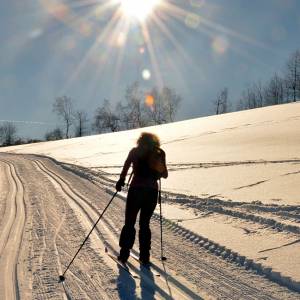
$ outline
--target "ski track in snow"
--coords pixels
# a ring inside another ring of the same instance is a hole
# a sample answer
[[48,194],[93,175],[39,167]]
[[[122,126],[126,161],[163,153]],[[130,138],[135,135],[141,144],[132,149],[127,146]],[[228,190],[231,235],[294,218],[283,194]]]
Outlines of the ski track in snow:
[[[79,208],[85,216],[89,221],[91,227],[93,226],[94,222],[97,218],[98,214],[98,210],[87,202],[82,195],[78,194],[75,190],[73,190],[67,182],[60,176],[56,173],[47,168],[43,163],[39,161],[35,161],[39,168],[49,175],[51,178],[57,182],[66,194],[75,201]],[[173,294],[177,295],[176,298],[184,299],[188,299],[182,292],[176,291],[177,287],[173,287]],[[165,299],[169,297],[163,293],[163,290],[158,284],[155,289],[160,288],[160,292],[162,293]],[[97,235],[101,238],[103,237],[103,233],[96,229]],[[118,243],[115,235],[113,243],[114,241],[115,249]],[[111,243],[105,242],[106,246],[110,246],[111,248]],[[104,228],[108,235],[111,232]],[[193,298],[196,299],[197,295],[193,293]],[[152,283],[148,280],[145,280],[150,284]],[[106,240],[109,238],[106,236]],[[138,272],[137,270],[134,272]]]
[[170,203],[179,203],[187,207],[206,213],[211,212],[223,215],[225,215],[256,223],[262,224],[271,229],[293,233],[300,234],[300,206],[288,205],[265,205],[259,202],[255,203],[234,202],[222,200],[214,197],[210,198],[201,198],[170,193],[164,193],[164,199]]
[[24,188],[21,180],[13,164],[3,160],[0,161],[6,165],[6,172],[8,179],[10,190],[7,198],[7,202],[4,215],[2,221],[0,240],[0,267],[2,275],[0,278],[0,289],[6,299],[19,299],[19,286],[17,272],[18,274],[18,258],[22,240],[24,225],[26,216],[25,213]]
[[[300,234],[300,206],[294,205],[287,205],[265,204],[258,201],[253,203],[225,200],[219,199],[215,196],[203,197],[203,198],[187,195],[169,192],[163,192],[164,201],[171,203],[181,204],[184,206],[207,213],[215,213],[261,224],[278,231],[284,231],[292,233]],[[61,164],[64,168],[73,172],[89,180],[91,180],[103,185],[111,189],[114,187],[114,181],[106,177],[107,173],[95,170],[69,164]],[[299,159],[289,160],[287,162],[295,162],[299,163]],[[273,162],[267,162],[270,163],[282,163],[282,161]],[[265,161],[258,161],[257,163],[266,163]],[[223,163],[229,165],[232,163]],[[214,163],[212,163],[212,167],[214,167]],[[253,162],[246,162],[251,164]],[[241,162],[235,162],[238,164]]]
[[[162,276],[153,278],[153,274],[145,274],[136,261],[129,260],[130,267],[142,278],[135,280],[126,276],[104,252],[104,246],[110,246],[113,251],[118,251],[118,239],[123,222],[124,202],[120,197],[115,199],[104,218],[97,227],[66,274],[65,291],[58,281],[58,275],[62,273],[111,196],[104,192],[114,186],[113,181],[90,171],[68,165],[58,165],[52,160],[36,156],[14,155],[0,154],[1,175],[5,174],[10,184],[6,203],[0,206],[1,217],[0,252],[0,266],[6,265],[9,276],[0,276],[0,296],[4,295],[4,299],[77,299],[155,299],[244,299],[297,299],[300,295],[261,276],[246,270],[242,267],[223,260],[181,235],[179,230],[175,231],[169,226],[164,226],[165,255],[169,258],[163,265],[160,261],[160,238],[159,223],[157,217],[152,220],[152,239],[153,269]],[[227,210],[236,213],[235,218],[247,219],[244,214],[259,215],[263,220],[275,219],[278,224],[284,224],[283,217],[289,218],[295,228],[297,219],[289,207],[267,206],[257,203],[242,207],[230,202],[210,198],[207,202],[201,200],[201,209],[210,212],[231,215]],[[174,194],[164,194],[169,202],[183,200],[184,205],[195,207],[195,199]],[[5,254],[5,249],[13,249],[8,258]],[[92,184],[85,178],[96,180],[96,184]],[[287,231],[293,227],[283,227]],[[270,228],[275,225],[266,223]]]
[[[279,232],[284,231],[290,234],[299,233],[299,218],[297,214],[300,207],[291,205],[266,205],[258,201],[251,203],[226,201],[215,198],[200,198],[172,193],[164,193],[164,202],[175,203],[181,203],[186,207],[194,208],[198,215],[195,219],[202,218],[210,214],[216,214],[223,215],[236,220],[243,221],[245,228],[250,224],[262,224],[263,228],[273,231],[275,235]],[[179,231],[181,235],[211,252],[226,259],[234,262],[246,268],[251,268],[255,271],[273,280],[291,288],[299,290],[299,283],[290,278],[280,274],[276,271],[272,271],[270,267],[262,265],[259,261],[254,261],[235,252],[219,244],[200,236],[181,227],[175,223],[165,219],[164,225],[176,232]],[[110,179],[106,178],[103,173],[81,167],[68,164],[61,164],[65,169],[70,170],[83,177],[113,189],[113,185]],[[245,231],[246,234],[252,234],[252,232]],[[187,221],[178,219],[177,222]]]

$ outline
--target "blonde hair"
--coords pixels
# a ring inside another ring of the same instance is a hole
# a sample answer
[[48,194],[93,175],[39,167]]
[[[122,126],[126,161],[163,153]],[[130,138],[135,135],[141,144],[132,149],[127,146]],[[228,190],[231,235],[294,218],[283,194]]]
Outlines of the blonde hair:
[[160,146],[160,141],[157,135],[147,132],[142,132],[140,136],[137,141],[137,143],[138,147],[143,148],[147,148],[145,149],[151,150],[155,148],[159,148]]

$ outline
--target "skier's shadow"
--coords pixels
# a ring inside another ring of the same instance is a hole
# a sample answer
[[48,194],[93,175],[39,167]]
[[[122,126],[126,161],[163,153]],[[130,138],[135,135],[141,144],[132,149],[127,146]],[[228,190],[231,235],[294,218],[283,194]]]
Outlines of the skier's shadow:
[[154,297],[155,291],[155,287],[154,276],[150,268],[143,266],[141,266],[140,280],[141,294],[141,300],[150,300],[155,299]]
[[142,265],[139,273],[140,277],[140,297],[137,295],[136,290],[137,288],[136,283],[132,276],[125,271],[122,267],[118,266],[119,270],[119,274],[117,280],[117,287],[120,300],[154,300],[155,291],[155,287],[154,276],[150,269],[143,266]]
[[129,273],[124,270],[121,266],[118,266],[119,270],[119,274],[117,280],[117,286],[119,297],[122,300],[126,300],[133,299],[131,300],[137,299],[136,290],[136,285],[135,281]]

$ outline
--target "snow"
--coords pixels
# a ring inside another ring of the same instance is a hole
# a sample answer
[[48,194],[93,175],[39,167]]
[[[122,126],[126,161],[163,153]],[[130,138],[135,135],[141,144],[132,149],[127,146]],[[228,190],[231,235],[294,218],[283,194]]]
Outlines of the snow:
[[196,119],[140,129],[58,141],[10,147],[1,150],[18,153],[33,153],[51,156],[58,160],[87,167],[98,168],[108,173],[118,173],[129,151],[135,144],[140,132],[147,131],[157,133],[161,139],[162,147],[167,152],[167,159],[171,175],[168,180],[163,183],[164,189],[189,195],[205,196],[218,195],[222,198],[239,201],[261,201],[265,203],[273,203],[277,201],[283,204],[299,204],[299,198],[297,194],[296,182],[300,179],[300,174],[298,166],[300,161],[300,102],[289,104]]
[[[180,220],[181,225],[230,249],[273,269],[273,270],[300,282],[300,248],[299,244],[300,226],[296,211],[300,208],[300,102],[195,119],[140,129],[51,142],[17,146],[0,149],[7,152],[39,154],[52,157],[59,161],[85,167],[104,172],[107,177],[116,180],[129,150],[133,147],[140,133],[146,131],[158,134],[162,143],[162,147],[166,152],[170,178],[162,182],[165,200],[163,210],[165,218]],[[282,228],[282,224],[294,226]],[[208,206],[204,201],[211,200]]]
[[[179,224],[192,231],[197,232],[213,241],[253,260],[272,267],[273,271],[282,272],[298,280],[299,282],[300,276],[299,272],[300,268],[300,256],[299,239],[298,243],[292,244],[297,239],[295,236],[280,232],[274,233],[269,229],[264,227],[259,224],[251,223],[245,224],[243,221],[235,219],[233,220],[225,216],[199,214],[197,216],[192,209],[187,209],[183,210],[179,205],[170,205],[166,204],[163,208],[164,216],[174,221],[179,220]],[[286,248],[284,245],[292,243]],[[270,248],[274,251],[269,251]]]

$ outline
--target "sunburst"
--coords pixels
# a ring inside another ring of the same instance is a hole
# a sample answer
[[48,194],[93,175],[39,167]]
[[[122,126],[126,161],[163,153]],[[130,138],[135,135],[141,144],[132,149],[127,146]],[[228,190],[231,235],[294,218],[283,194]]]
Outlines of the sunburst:
[[[232,30],[210,20],[200,13],[204,5],[210,5],[203,0],[190,1],[194,6],[182,5],[176,5],[174,1],[164,0],[80,0],[74,4],[68,1],[50,0],[39,0],[50,15],[73,29],[85,38],[94,39],[94,44],[78,64],[78,69],[72,74],[67,84],[68,88],[77,79],[84,67],[88,67],[95,57],[100,61],[94,74],[100,77],[102,68],[110,61],[115,61],[112,81],[115,85],[113,91],[117,90],[120,78],[124,77],[122,67],[125,54],[128,48],[133,49],[130,44],[134,40],[131,36],[131,27],[135,27],[134,32],[139,31],[142,37],[136,44],[136,53],[131,53],[134,60],[133,64],[143,62],[143,58],[147,55],[150,59],[150,66],[142,66],[151,71],[151,79],[154,85],[160,87],[164,85],[163,78],[160,71],[161,65],[161,57],[166,57],[167,53],[157,43],[158,36],[153,36],[153,32],[160,34],[160,40],[167,40],[175,49],[187,66],[193,68],[195,64],[192,60],[184,46],[172,32],[170,24],[180,21],[182,25],[203,34],[209,35],[212,41],[210,48],[219,55],[223,55],[229,48],[233,48],[230,39],[237,39],[244,43],[251,44],[260,47],[265,47],[265,45],[238,32]],[[169,70],[176,69],[176,63],[169,59],[163,62]],[[201,3],[201,9],[199,5],[195,8],[195,3]],[[95,77],[95,86],[99,79]],[[229,37],[223,40],[222,36]],[[139,76],[143,79],[142,72]]]
[[134,18],[140,21],[140,22],[144,22],[147,18],[161,2],[161,0],[121,0],[121,8],[124,15],[129,18]]

